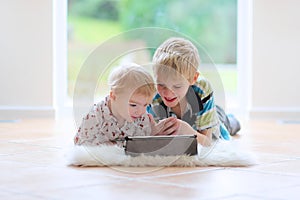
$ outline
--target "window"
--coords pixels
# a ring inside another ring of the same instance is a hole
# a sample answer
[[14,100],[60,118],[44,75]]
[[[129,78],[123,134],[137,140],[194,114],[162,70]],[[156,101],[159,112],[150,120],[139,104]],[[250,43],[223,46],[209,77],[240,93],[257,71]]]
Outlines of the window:
[[[82,88],[75,90],[80,92],[83,96],[88,92],[91,87],[90,79],[93,74],[93,70],[83,76],[78,75],[84,64],[86,59],[95,48],[115,35],[125,33],[129,30],[146,27],[156,27],[165,28],[186,36],[190,38],[200,46],[199,50],[202,63],[199,70],[212,82],[214,88],[217,92],[217,101],[223,101],[225,92],[228,107],[236,103],[237,83],[237,74],[236,65],[237,55],[236,51],[237,43],[237,0],[229,0],[225,1],[217,0],[190,0],[186,1],[176,0],[167,1],[155,0],[148,1],[132,0],[68,0],[68,95],[72,98],[76,82]],[[131,59],[139,64],[151,63],[153,48],[146,48],[152,46],[163,39],[158,35],[149,34],[142,37],[146,51],[139,52],[138,58],[130,58],[130,56],[123,56],[122,59]],[[100,97],[108,93],[108,88],[106,85],[107,75],[109,70],[103,72],[103,77],[96,83],[103,86],[96,91]],[[123,45],[128,45],[137,43],[136,38],[125,34],[127,38]],[[120,62],[121,58],[113,61],[111,65]]]

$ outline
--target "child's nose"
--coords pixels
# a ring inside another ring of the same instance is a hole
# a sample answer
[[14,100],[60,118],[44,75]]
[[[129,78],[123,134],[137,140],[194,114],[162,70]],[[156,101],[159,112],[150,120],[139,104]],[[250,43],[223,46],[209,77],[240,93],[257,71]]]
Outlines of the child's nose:
[[137,110],[136,108],[136,112],[135,110],[136,115],[140,116],[144,114],[146,111],[146,109],[144,108],[138,108]]
[[164,93],[164,95],[169,96],[167,95],[172,95],[173,93],[169,88],[165,88]]

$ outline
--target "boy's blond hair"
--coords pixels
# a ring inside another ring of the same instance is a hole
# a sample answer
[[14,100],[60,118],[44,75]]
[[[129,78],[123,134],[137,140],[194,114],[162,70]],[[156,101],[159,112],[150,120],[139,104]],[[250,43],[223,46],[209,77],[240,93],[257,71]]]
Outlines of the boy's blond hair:
[[[153,57],[154,69],[155,74],[160,73],[158,72],[168,73],[168,71],[172,70],[176,72],[185,77],[188,81],[192,81],[193,78],[198,70],[198,67],[200,63],[200,59],[199,54],[197,49],[189,40],[182,38],[173,37],[168,39],[159,46],[155,52]],[[175,74],[172,71],[171,74]]]
[[134,63],[132,63],[128,64],[122,65],[114,69],[110,74],[108,81],[108,85],[109,85],[111,90],[114,90],[116,94],[120,93],[128,89],[132,89],[133,93],[135,94],[139,94],[143,95],[147,97],[153,97],[156,91],[154,81],[150,73],[146,71],[146,69]]

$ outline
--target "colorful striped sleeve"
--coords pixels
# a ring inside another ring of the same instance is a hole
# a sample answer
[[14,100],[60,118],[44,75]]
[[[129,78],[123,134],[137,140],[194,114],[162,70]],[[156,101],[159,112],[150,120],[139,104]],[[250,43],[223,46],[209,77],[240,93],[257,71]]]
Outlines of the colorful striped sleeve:
[[198,131],[204,130],[210,128],[215,128],[219,123],[215,106],[214,97],[212,88],[210,84],[206,79],[202,78],[201,78],[193,87],[200,97],[203,105],[203,110],[200,111],[197,116],[196,123],[196,127]]

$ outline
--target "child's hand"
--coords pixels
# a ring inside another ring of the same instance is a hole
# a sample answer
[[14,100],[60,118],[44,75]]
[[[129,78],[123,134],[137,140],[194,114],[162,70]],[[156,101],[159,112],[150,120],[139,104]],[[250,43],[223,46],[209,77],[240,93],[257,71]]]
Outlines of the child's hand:
[[178,131],[179,125],[179,121],[175,118],[171,117],[161,120],[157,123],[154,120],[152,115],[150,113],[149,116],[151,124],[152,134],[153,135],[176,135]]

